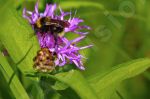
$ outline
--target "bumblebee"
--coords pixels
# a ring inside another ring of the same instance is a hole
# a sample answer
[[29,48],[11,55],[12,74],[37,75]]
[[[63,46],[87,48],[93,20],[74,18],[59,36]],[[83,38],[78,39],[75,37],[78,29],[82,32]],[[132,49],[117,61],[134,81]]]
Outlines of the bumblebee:
[[55,62],[54,62],[56,58],[56,55],[51,52],[50,52],[48,48],[40,48],[42,49],[37,52],[37,56],[33,59],[34,63],[34,64],[33,68],[38,71],[41,72],[52,72],[55,68]]
[[63,32],[65,27],[69,27],[70,23],[66,21],[59,20],[55,19],[51,19],[51,17],[43,17],[39,18],[33,26],[34,26],[34,29],[36,33],[39,32],[42,34],[47,33],[51,33],[55,36],[59,35],[62,36],[64,36],[62,34]]

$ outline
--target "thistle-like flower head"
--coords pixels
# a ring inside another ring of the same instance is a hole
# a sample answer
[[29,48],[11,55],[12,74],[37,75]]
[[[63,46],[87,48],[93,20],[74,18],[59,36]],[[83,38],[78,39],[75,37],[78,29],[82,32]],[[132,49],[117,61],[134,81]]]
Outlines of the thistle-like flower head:
[[[48,48],[51,53],[55,53],[57,57],[55,60],[55,66],[63,66],[66,64],[70,64],[74,63],[79,69],[83,70],[85,69],[82,62],[82,58],[85,58],[79,53],[79,49],[80,50],[91,47],[92,45],[87,46],[83,47],[78,47],[77,44],[79,42],[86,37],[87,32],[82,32],[79,30],[86,29],[90,29],[90,27],[86,26],[80,26],[79,24],[84,21],[83,20],[78,18],[72,17],[72,13],[70,12],[64,12],[60,7],[60,15],[56,15],[55,12],[56,8],[57,8],[56,4],[47,4],[44,12],[42,13],[41,14],[38,10],[38,3],[36,3],[35,8],[33,12],[29,11],[26,11],[26,9],[23,10],[23,17],[27,19],[33,28],[34,30],[34,23],[35,25],[38,19],[45,17],[50,17],[50,19],[56,20],[60,20],[69,23],[69,26],[65,27],[64,26],[63,34],[64,32],[64,36],[57,36],[57,37],[52,33],[41,33],[41,31],[36,31],[36,34],[38,38],[41,48]],[[79,34],[79,37],[74,39],[75,40],[68,40],[65,36],[66,33],[74,33]],[[71,17],[68,20],[64,17],[68,15]]]

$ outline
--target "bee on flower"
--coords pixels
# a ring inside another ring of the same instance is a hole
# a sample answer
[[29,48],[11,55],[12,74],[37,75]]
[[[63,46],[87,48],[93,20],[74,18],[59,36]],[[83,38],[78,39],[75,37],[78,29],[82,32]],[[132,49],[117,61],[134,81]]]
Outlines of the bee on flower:
[[[75,64],[79,69],[83,70],[85,69],[82,62],[82,58],[85,58],[79,53],[79,49],[80,50],[91,47],[93,45],[90,45],[82,47],[78,47],[77,44],[79,42],[86,37],[87,32],[82,32],[79,30],[85,29],[89,29],[91,28],[87,26],[83,26],[79,25],[83,20],[78,18],[72,17],[71,18],[72,14],[71,12],[64,12],[60,7],[60,15],[56,15],[55,12],[56,8],[57,10],[57,5],[55,4],[47,4],[44,12],[42,12],[42,13],[38,11],[38,1],[35,6],[34,12],[28,11],[24,8],[23,13],[23,17],[27,19],[31,25],[36,34],[39,41],[40,47],[41,45],[41,49],[37,54],[37,55],[34,60],[34,68],[38,69],[39,70],[41,69],[42,72],[45,72],[53,70],[54,67],[59,66],[64,66],[67,64]],[[79,37],[74,39],[75,40],[68,40],[65,36],[66,33],[72,33],[79,34]],[[47,57],[56,57],[53,60],[48,58],[48,60],[45,55],[50,55]],[[65,15],[66,16],[68,15],[71,17],[67,20],[65,19]],[[41,62],[39,57],[42,57]],[[43,53],[47,53],[48,54],[45,54]],[[41,53],[42,53],[42,54],[38,54]],[[46,66],[45,64],[46,61]],[[39,64],[40,62],[40,66]]]

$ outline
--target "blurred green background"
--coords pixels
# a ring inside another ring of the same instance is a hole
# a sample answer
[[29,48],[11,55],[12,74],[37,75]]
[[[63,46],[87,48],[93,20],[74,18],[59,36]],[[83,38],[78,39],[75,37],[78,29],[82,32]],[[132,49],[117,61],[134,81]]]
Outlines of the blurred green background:
[[[96,75],[101,75],[115,66],[119,64],[139,58],[150,57],[150,11],[149,13],[150,5],[150,0],[52,0],[40,0],[40,11],[43,11],[44,7],[47,2],[57,3],[63,10],[68,11],[72,11],[73,13],[77,12],[75,16],[84,19],[84,23],[92,28],[89,32],[86,39],[78,45],[84,45],[91,44],[95,45],[91,48],[80,52],[84,55],[89,59],[83,61],[85,61],[86,70],[81,72],[87,80]],[[112,96],[106,99],[150,99],[150,76],[149,69],[143,73],[135,77],[128,79],[117,85],[116,92],[118,94],[113,94]],[[3,29],[3,23],[7,23],[8,20],[11,20],[11,14],[7,19],[4,13],[9,9],[11,9],[10,5],[14,7],[20,13],[22,13],[22,8],[26,7],[28,9],[33,10],[36,0],[14,0],[13,3],[8,4],[10,0],[0,0],[0,21],[1,21],[0,25]],[[5,83],[7,82],[1,70],[0,73],[0,99],[13,99],[15,98],[10,90],[9,85]],[[17,73],[21,82],[25,87],[27,92],[32,96],[36,95],[36,91],[38,89],[38,85],[32,86],[31,81],[29,81],[21,75],[19,70]],[[15,60],[7,58],[10,62],[13,69],[15,64],[20,58],[17,59],[17,55]],[[7,49],[7,44],[5,45],[5,41],[1,38],[0,40],[2,41],[0,45],[1,50],[4,50],[4,45]],[[71,34],[69,35],[65,35],[69,38],[74,38]],[[30,99],[42,99],[38,96]],[[10,25],[16,24],[13,20]],[[78,99],[78,97],[74,98],[73,97],[67,99]],[[51,99],[50,97],[46,99]],[[7,36],[9,37],[9,33]],[[30,91],[32,88],[32,92]],[[25,48],[28,49],[29,47]],[[20,53],[18,56],[19,57]],[[21,57],[24,55],[20,56]],[[6,28],[7,31],[7,27]]]

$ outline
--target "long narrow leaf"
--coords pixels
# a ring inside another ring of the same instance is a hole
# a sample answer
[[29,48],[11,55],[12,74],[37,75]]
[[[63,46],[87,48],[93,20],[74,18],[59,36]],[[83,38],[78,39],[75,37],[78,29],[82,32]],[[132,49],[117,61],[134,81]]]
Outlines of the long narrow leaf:
[[109,71],[103,75],[100,75],[98,74],[89,78],[89,80],[91,84],[96,91],[100,98],[105,99],[106,99],[110,98],[113,93],[114,93],[117,86],[119,84],[124,80],[129,79],[127,78],[131,78],[143,72],[150,67],[150,59],[139,59],[126,63],[119,65]]
[[[9,86],[10,86],[10,88],[16,99],[19,99],[17,98],[22,99],[29,99],[29,97],[21,83],[16,75],[12,78],[12,80]],[[8,83],[10,79],[13,74],[13,70],[12,69],[3,55],[0,53],[0,62],[1,66],[0,64],[0,69],[4,76],[7,82]]]

